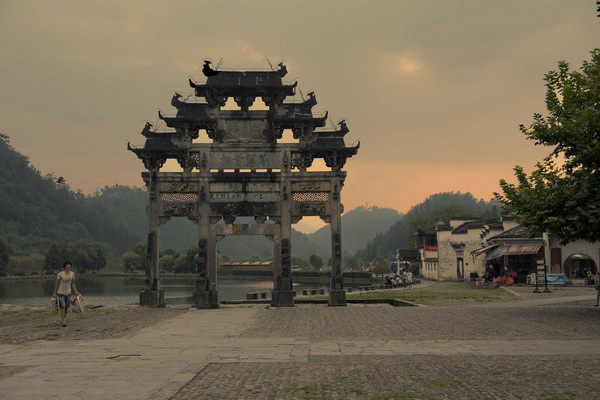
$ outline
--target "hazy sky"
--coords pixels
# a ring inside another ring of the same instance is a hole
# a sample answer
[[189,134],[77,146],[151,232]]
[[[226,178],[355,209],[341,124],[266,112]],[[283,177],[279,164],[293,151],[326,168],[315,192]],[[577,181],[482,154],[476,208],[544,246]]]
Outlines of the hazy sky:
[[142,163],[126,149],[127,140],[142,145],[141,131],[145,120],[155,121],[158,108],[171,113],[170,101],[173,91],[189,94],[188,77],[202,82],[202,59],[224,60],[223,68],[267,67],[267,58],[273,61],[284,59],[290,73],[285,79],[298,80],[303,94],[314,89],[319,103],[313,111],[329,111],[333,121],[346,117],[350,131],[346,141],[361,140],[361,152],[347,163],[348,176],[342,197],[347,210],[365,204],[395,208],[403,212],[432,193],[443,191],[469,191],[479,197],[490,199],[501,177],[511,178],[515,163],[530,168],[549,151],[527,142],[518,130],[518,123],[530,123],[532,112],[545,112],[543,77],[562,58],[579,67],[593,47],[599,47],[600,21],[596,16],[594,0],[531,0],[247,1],[0,1],[0,131],[9,134],[16,149],[29,156],[36,168],[65,177],[70,185],[87,193],[109,184],[141,185]]

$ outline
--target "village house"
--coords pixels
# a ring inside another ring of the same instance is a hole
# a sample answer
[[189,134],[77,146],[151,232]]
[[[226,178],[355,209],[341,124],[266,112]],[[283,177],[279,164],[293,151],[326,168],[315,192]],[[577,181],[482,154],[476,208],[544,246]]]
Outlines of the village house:
[[426,278],[439,281],[462,280],[469,277],[472,272],[481,275],[485,272],[485,263],[482,257],[474,259],[470,256],[471,252],[481,248],[485,243],[486,237],[503,232],[502,222],[498,219],[486,220],[475,218],[451,218],[448,223],[440,221],[433,226],[426,229],[419,229],[416,235],[417,247],[421,253],[422,266],[421,275]]
[[517,282],[525,282],[527,275],[535,271],[537,261],[542,260],[546,264],[548,274],[557,275],[564,275],[564,279],[584,278],[588,272],[595,273],[600,262],[600,244],[583,241],[577,241],[563,245],[559,239],[547,234],[539,236],[531,235],[524,227],[517,225],[513,218],[504,214],[500,219],[485,220],[476,218],[452,218],[448,223],[441,221],[426,229],[419,229],[415,235],[417,247],[421,257],[421,274],[424,278],[440,281],[461,281],[475,274],[482,277],[489,269],[494,275],[515,271],[517,276]]

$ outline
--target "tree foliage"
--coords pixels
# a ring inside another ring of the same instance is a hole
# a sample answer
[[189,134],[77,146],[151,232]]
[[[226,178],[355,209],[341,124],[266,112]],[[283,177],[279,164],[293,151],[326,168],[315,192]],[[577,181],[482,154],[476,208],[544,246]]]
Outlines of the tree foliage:
[[391,272],[388,261],[384,258],[380,256],[377,256],[371,263],[372,272],[377,275],[383,275]]
[[7,275],[8,263],[9,257],[7,244],[3,238],[0,238],[0,276],[5,276]]
[[585,61],[579,71],[571,69],[566,61],[559,62],[558,69],[545,74],[547,116],[536,113],[530,126],[521,125],[520,129],[526,137],[537,145],[552,147],[549,156],[537,164],[535,169],[529,176],[519,165],[514,168],[517,182],[513,184],[503,180],[499,181],[503,193],[496,196],[519,223],[536,233],[548,232],[565,243],[580,239],[591,241],[600,240],[600,49],[593,49],[590,61]]
[[144,270],[145,265],[144,264],[146,259],[134,251],[128,251],[121,256],[120,261],[121,268],[126,272],[134,272],[140,270]]
[[343,258],[343,262],[344,270],[349,271],[358,271],[361,269],[360,266],[360,260],[355,256],[349,253],[345,252]]
[[312,269],[316,271],[320,271],[323,265],[323,263],[322,258],[315,254],[312,254],[309,258],[309,263]]
[[54,242],[49,248],[45,255],[44,262],[44,271],[49,274],[61,269],[66,261],[70,259],[68,250],[65,244]]

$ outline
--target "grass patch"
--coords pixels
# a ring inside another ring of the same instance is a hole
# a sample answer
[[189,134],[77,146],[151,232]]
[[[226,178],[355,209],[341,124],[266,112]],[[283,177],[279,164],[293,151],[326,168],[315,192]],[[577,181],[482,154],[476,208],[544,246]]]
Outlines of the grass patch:
[[424,288],[418,288],[407,290],[389,290],[348,294],[347,299],[386,300],[400,299],[420,304],[433,305],[444,304],[458,302],[472,302],[491,301],[506,300],[516,298],[512,293],[501,289],[482,289],[476,288],[474,284],[470,282],[443,282]]
[[454,378],[450,378],[448,379],[440,379],[426,380],[422,382],[425,387],[432,388],[447,388],[445,389],[458,388],[467,384],[462,380]]
[[577,396],[575,392],[569,391],[547,390],[542,393],[541,399],[546,400],[576,400]]
[[[396,299],[400,299],[419,304],[430,305],[439,305],[466,302],[483,302],[509,300],[518,298],[514,294],[502,289],[484,289],[476,288],[473,282],[440,282],[431,286],[420,288],[397,290],[392,289],[375,291],[359,292],[352,292],[347,294],[347,300],[373,300],[390,301]],[[295,299],[296,303],[308,302],[316,300],[327,300],[328,296],[319,295],[315,296],[305,296]]]
[[[290,386],[283,388],[284,392],[294,394],[299,396],[304,400],[323,400],[331,398],[331,393],[334,392],[338,394],[349,395],[349,394],[363,396],[367,395],[367,392],[363,389],[359,387],[353,386],[346,387],[345,385],[341,388],[337,387],[335,388],[328,384],[306,384],[308,385],[296,386]],[[343,376],[340,380],[347,381]]]
[[303,400],[325,400],[331,397],[325,393],[332,388],[326,384],[307,384],[309,385],[295,386],[290,386],[283,389],[285,392],[300,395]]
[[51,310],[49,306],[48,309],[35,308],[35,309],[12,310],[6,311],[0,311],[0,320],[7,319],[17,318],[22,317],[35,317],[40,316],[47,315],[51,314]]
[[369,398],[371,400],[433,400],[434,398],[429,395],[419,394],[415,393],[411,391],[404,391],[400,392],[392,393],[387,393],[375,395]]
[[57,333],[49,333],[45,335],[37,338],[37,340],[57,340],[59,336],[59,334]]

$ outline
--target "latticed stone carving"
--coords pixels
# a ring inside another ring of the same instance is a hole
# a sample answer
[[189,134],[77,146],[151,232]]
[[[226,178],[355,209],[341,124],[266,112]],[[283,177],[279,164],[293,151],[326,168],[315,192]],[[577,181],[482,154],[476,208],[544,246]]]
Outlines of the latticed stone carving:
[[292,200],[299,202],[325,202],[329,200],[329,192],[296,192],[292,194]]
[[160,193],[160,199],[163,204],[175,204],[196,203],[198,200],[198,193]]

